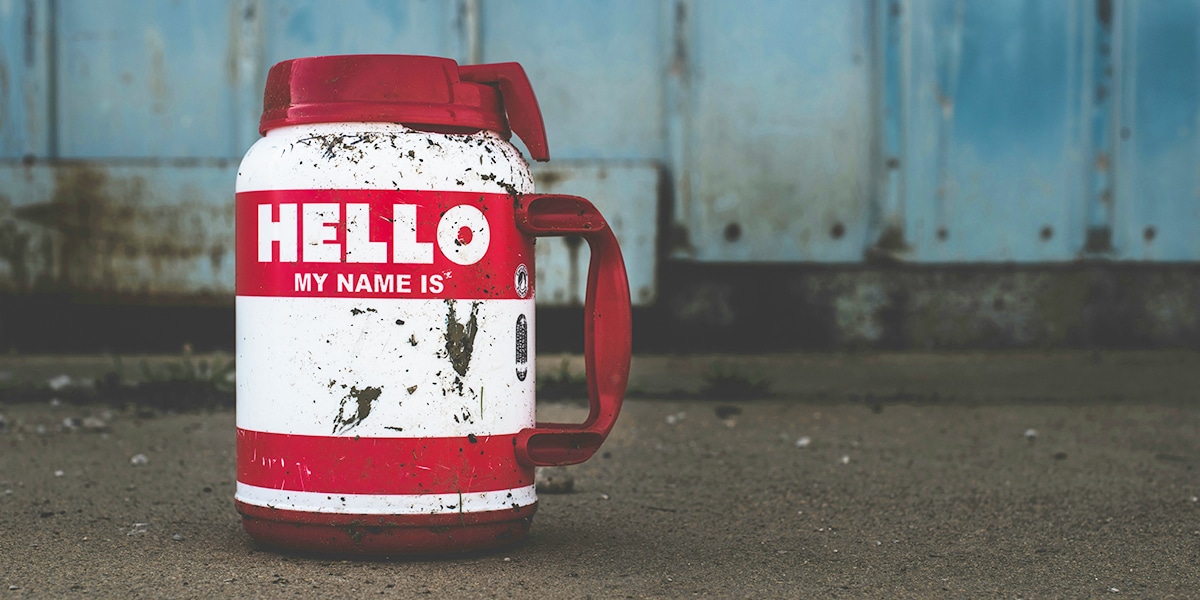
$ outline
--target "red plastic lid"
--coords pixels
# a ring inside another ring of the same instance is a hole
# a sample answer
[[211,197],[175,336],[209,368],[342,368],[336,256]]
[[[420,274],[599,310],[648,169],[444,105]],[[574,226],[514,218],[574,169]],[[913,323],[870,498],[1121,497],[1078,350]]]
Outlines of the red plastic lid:
[[533,159],[544,162],[549,159],[544,126],[534,92],[522,67],[517,63],[459,66],[454,60],[435,57],[399,55],[348,55],[302,58],[279,62],[270,69],[264,95],[264,110],[260,124],[260,133],[283,126],[312,123],[345,122],[389,122],[421,127],[457,130],[488,130],[500,132],[506,139],[514,132],[523,140]]

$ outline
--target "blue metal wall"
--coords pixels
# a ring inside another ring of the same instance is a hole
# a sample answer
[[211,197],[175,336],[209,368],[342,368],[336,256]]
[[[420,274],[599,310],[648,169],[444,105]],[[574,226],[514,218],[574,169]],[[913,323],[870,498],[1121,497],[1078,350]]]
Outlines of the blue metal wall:
[[[406,0],[301,1],[265,0],[0,0],[0,289],[228,295],[232,289],[232,182],[238,158],[255,139],[265,70],[277,60],[306,55],[379,52],[445,55],[466,62],[522,61],[542,102],[554,160],[538,180],[556,191],[586,188],[622,220],[636,275],[635,297],[642,304],[654,302],[656,260],[856,264],[875,259],[920,263],[1054,263],[1088,259],[1127,261],[1197,261],[1200,255],[1200,3],[1196,0],[1008,0],[994,3],[957,0],[760,0],[752,3],[717,0]],[[559,248],[556,260],[568,271],[581,259]],[[656,223],[659,201],[669,205],[670,222]],[[557,302],[577,301],[577,290],[563,289]],[[666,235],[665,255],[657,251],[659,231]]]

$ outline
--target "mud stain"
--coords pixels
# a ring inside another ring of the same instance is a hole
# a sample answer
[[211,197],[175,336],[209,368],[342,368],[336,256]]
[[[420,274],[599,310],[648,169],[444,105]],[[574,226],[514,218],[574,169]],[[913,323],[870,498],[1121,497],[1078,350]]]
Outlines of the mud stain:
[[390,145],[392,149],[397,149],[395,134],[366,132],[352,135],[334,134],[315,135],[301,139],[295,142],[309,147],[316,146],[322,151],[322,157],[327,160],[344,159],[356,163],[364,159],[367,152],[373,150],[377,151],[382,150],[384,145]]
[[140,176],[115,176],[97,164],[64,164],[53,166],[53,188],[48,199],[11,208],[0,199],[0,249],[14,274],[15,288],[21,291],[126,292],[157,294],[192,289],[196,282],[195,268],[206,262],[220,264],[229,252],[227,240],[232,238],[232,212],[223,207],[207,206],[199,193],[182,195],[180,204],[167,206],[163,190]]
[[[366,387],[362,389],[352,386],[348,394],[341,400],[338,414],[334,421],[333,434],[342,433],[358,425],[369,416],[374,402],[379,398],[382,392],[382,387]],[[356,413],[346,415],[347,405],[352,398],[355,402]]]
[[465,376],[468,370],[473,352],[475,339],[478,331],[478,316],[479,302],[472,303],[470,315],[466,324],[459,323],[456,311],[456,302],[452,300],[446,300],[448,307],[447,319],[446,342],[445,348],[454,371],[461,376]]
[[157,114],[162,114],[166,112],[171,99],[170,94],[169,80],[165,63],[165,41],[160,31],[154,27],[146,31],[146,52],[149,59],[149,66],[147,79],[152,99],[152,109]]

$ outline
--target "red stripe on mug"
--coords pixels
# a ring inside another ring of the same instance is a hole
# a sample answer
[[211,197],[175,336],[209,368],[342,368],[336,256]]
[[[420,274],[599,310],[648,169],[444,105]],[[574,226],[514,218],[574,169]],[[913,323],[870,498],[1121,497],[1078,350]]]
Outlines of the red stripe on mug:
[[243,296],[488,299],[532,297],[532,241],[517,230],[513,217],[513,200],[506,194],[380,190],[272,190],[237,193],[236,293]]
[[237,433],[237,481],[264,488],[327,493],[366,494],[435,494],[481,492],[518,488],[533,484],[533,468],[520,466],[514,457],[514,434],[444,438],[368,438],[296,435],[263,432],[238,428]]

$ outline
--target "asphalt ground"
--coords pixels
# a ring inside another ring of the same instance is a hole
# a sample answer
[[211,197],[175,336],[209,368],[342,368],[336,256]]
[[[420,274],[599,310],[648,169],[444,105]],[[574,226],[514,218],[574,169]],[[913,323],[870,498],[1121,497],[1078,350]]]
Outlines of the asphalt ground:
[[[788,355],[748,357],[639,357],[634,363],[631,398],[600,456],[571,469],[574,492],[542,495],[529,537],[522,545],[487,554],[435,559],[365,559],[287,554],[256,546],[242,531],[234,508],[234,416],[231,407],[177,412],[101,403],[0,399],[0,598],[93,597],[547,597],[551,598],[692,597],[1140,597],[1200,597],[1200,353],[1172,352]],[[0,361],[0,381],[43,380],[67,374],[80,383],[112,363],[105,357],[7,357]],[[568,392],[539,404],[542,419],[580,419],[587,409]],[[539,373],[562,373],[562,357],[539,358]],[[578,357],[565,357],[567,374],[578,372]]]

